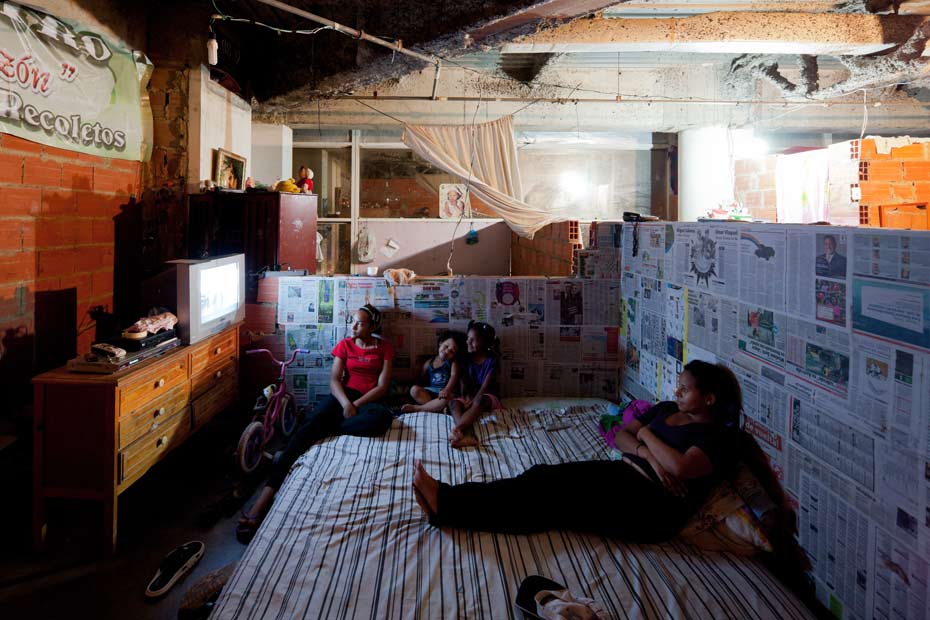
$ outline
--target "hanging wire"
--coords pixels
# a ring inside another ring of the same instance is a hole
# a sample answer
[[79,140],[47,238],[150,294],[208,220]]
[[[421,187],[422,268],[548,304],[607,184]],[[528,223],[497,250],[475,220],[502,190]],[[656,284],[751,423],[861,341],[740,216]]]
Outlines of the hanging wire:
[[868,122],[868,112],[867,97],[867,93],[866,89],[862,89],[863,91],[863,116],[861,129],[860,134],[860,141],[864,138]]
[[[473,169],[476,153],[476,146],[477,142],[475,134],[476,124],[476,118],[480,107],[482,95],[482,91],[479,86],[479,101],[477,105],[472,119],[471,128],[471,152],[469,166],[469,172],[465,187],[465,197],[467,202],[470,206],[470,186],[472,179]],[[452,268],[452,261],[454,256],[456,233],[467,212],[464,208],[454,228],[450,242],[450,251],[448,256],[446,265],[447,269],[447,275],[450,277],[454,276],[454,272]]]

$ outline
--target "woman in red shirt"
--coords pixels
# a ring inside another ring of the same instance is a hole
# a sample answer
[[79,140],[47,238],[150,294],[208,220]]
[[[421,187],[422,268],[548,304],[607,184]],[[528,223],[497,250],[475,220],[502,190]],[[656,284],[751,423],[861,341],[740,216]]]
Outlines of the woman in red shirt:
[[316,406],[314,410],[291,438],[286,449],[273,465],[267,482],[250,513],[243,515],[237,528],[237,539],[246,543],[252,538],[275,495],[296,460],[318,441],[326,437],[335,435],[378,436],[387,431],[393,420],[390,410],[379,402],[387,393],[393,365],[394,350],[391,344],[377,335],[381,325],[381,312],[367,303],[355,313],[351,328],[352,336],[340,341],[332,351],[334,357],[330,383],[331,394]]

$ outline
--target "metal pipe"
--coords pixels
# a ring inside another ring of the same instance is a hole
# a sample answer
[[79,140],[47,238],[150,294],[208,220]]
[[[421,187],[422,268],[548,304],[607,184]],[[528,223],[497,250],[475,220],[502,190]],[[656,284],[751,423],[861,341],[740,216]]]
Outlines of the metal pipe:
[[[843,105],[850,106],[863,106],[862,101],[819,101],[811,100],[797,101],[775,100],[702,100],[674,98],[634,98],[624,97],[620,99],[566,97],[568,98],[546,97],[489,97],[446,96],[435,98],[436,102],[523,103],[554,103],[558,104],[579,103],[624,104],[638,103],[686,105],[767,105],[784,107],[799,106],[831,107]],[[344,95],[325,98],[329,100],[395,101],[434,101],[432,96],[398,95]],[[916,105],[912,102],[903,101],[899,102],[882,102],[883,106],[908,105]]]
[[439,65],[440,59],[415,52],[393,43],[347,26],[276,0],[255,0],[261,3],[324,25],[357,39],[363,40],[409,56],[430,64]]

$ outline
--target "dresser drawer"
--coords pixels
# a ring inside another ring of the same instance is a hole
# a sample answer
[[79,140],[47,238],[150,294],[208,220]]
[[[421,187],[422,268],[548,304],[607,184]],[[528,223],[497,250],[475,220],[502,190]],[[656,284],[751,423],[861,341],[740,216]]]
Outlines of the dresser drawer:
[[175,415],[159,427],[140,438],[128,447],[119,453],[118,468],[118,484],[121,490],[129,486],[172,449],[182,443],[191,432],[191,423],[186,408]]
[[132,376],[131,380],[120,385],[120,416],[132,413],[139,407],[165,394],[175,387],[187,382],[188,378],[186,355],[179,355],[149,368],[145,369]]
[[206,369],[193,375],[191,381],[191,398],[196,399],[210,389],[230,377],[237,378],[238,374],[237,369],[238,364],[236,359],[230,359],[221,363],[221,365]]
[[140,407],[128,414],[121,417],[119,423],[119,448],[125,448],[147,433],[152,432],[162,426],[181,410],[186,408],[190,400],[189,388],[185,383],[173,388],[163,396]]
[[191,409],[194,429],[198,428],[214,417],[218,413],[235,404],[238,399],[238,381],[236,375],[229,375],[224,377],[211,389],[192,401]]
[[197,374],[218,361],[238,357],[237,329],[230,329],[225,331],[191,347],[191,358],[192,374]]

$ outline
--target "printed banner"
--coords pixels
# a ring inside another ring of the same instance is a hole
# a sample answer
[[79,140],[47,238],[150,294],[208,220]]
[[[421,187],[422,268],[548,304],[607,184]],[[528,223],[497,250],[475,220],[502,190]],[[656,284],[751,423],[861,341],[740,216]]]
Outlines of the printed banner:
[[79,24],[59,19],[43,12],[14,3],[0,1],[0,131],[51,146],[105,157],[132,160],[148,160],[152,149],[152,116],[147,97],[143,97],[153,66],[142,52],[130,50]]

